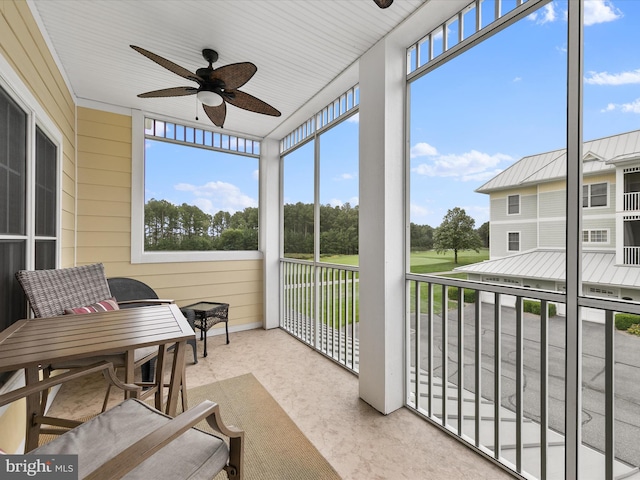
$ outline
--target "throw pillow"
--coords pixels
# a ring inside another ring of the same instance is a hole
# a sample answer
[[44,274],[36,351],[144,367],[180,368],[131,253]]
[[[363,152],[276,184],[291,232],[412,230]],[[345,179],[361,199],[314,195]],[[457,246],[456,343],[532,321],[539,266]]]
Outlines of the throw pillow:
[[118,304],[114,297],[109,298],[91,305],[80,307],[65,309],[65,314],[80,314],[93,313],[107,311],[119,310]]

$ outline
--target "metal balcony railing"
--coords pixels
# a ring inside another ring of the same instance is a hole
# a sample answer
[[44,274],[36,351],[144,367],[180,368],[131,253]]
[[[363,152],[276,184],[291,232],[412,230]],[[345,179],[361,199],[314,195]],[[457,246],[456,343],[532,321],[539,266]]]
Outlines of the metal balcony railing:
[[[589,308],[589,318],[596,310],[602,315],[598,321],[582,321],[582,444],[575,446],[566,445],[564,431],[565,407],[565,340],[567,336],[565,317],[555,315],[555,307],[565,302],[562,294],[478,283],[463,280],[408,274],[407,279],[407,295],[409,299],[407,325],[406,406],[481,453],[525,478],[545,479],[564,479],[564,449],[579,449],[580,479],[604,479],[639,478],[640,454],[625,443],[635,444],[640,435],[640,361],[634,353],[640,345],[640,338],[616,331],[614,325],[614,311],[623,311],[625,302],[581,297],[582,308]],[[635,313],[637,305],[629,307]]]
[[359,370],[358,329],[359,314],[358,305],[358,268],[354,267],[287,259],[281,259],[281,302],[282,310],[280,327],[317,350],[355,373]]

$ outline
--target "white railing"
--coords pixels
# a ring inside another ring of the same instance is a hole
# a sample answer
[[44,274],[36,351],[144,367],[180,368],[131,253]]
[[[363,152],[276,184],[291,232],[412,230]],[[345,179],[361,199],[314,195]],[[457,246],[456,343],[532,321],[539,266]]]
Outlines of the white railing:
[[281,316],[280,327],[356,374],[359,370],[358,324],[359,320],[358,303],[358,268],[354,267],[287,259],[281,259]]
[[623,199],[624,205],[624,211],[640,211],[640,192],[631,192],[629,193],[624,193]]
[[623,249],[624,258],[623,259],[624,265],[640,265],[640,247],[625,246]]
[[[485,456],[525,478],[546,479],[564,479],[564,459],[566,444],[564,432],[566,411],[576,407],[565,405],[565,338],[573,333],[567,331],[565,318],[555,314],[555,308],[565,302],[562,294],[421,275],[407,274],[408,317],[407,326],[406,406]],[[637,315],[640,306],[623,302],[581,297],[581,308],[588,308],[590,319],[599,310],[598,321],[582,321],[582,441],[579,448],[580,480],[600,479],[639,478],[640,453],[637,448],[627,448],[627,442],[636,445],[640,438],[640,360],[635,353],[640,346],[640,337],[615,331],[614,312],[630,310]],[[528,313],[532,308],[539,313]]]

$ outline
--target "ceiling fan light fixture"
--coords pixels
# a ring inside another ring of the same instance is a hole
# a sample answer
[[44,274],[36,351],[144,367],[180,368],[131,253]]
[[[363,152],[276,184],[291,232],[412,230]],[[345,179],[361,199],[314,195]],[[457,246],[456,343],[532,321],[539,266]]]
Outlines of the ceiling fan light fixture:
[[206,105],[214,107],[219,106],[223,103],[223,98],[218,94],[214,92],[205,90],[197,91],[197,97],[200,102]]
[[393,0],[374,0],[374,1],[379,7],[384,9],[385,8],[389,7],[393,2]]

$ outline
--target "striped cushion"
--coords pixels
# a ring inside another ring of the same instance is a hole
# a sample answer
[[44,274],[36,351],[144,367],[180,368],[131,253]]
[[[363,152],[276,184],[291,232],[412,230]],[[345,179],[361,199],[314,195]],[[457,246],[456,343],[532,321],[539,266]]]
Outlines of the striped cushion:
[[118,304],[115,298],[111,296],[111,298],[101,301],[91,305],[80,307],[65,309],[65,314],[78,314],[93,313],[107,311],[119,310]]

